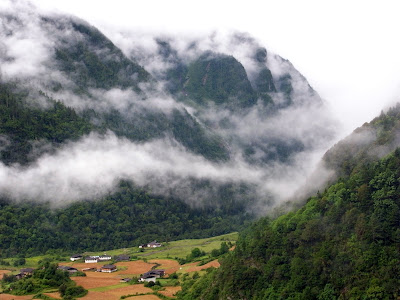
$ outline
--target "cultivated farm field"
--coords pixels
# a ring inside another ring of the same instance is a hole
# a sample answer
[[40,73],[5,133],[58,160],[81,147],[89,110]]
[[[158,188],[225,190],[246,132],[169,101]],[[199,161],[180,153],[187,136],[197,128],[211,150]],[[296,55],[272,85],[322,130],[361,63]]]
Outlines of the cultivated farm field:
[[[87,268],[99,269],[106,264],[114,264],[117,268],[116,272],[108,273],[92,271],[85,272],[86,276],[71,277],[76,283],[88,290],[87,295],[78,299],[87,300],[119,300],[124,298],[135,300],[149,300],[174,299],[176,294],[180,291],[183,281],[192,277],[194,273],[202,275],[205,269],[219,267],[218,259],[212,259],[210,254],[213,249],[218,249],[223,242],[235,243],[238,237],[237,233],[204,239],[183,240],[166,243],[161,247],[140,249],[137,247],[105,251],[110,255],[126,254],[131,256],[131,261],[107,261],[95,263],[86,263],[82,260],[72,262],[66,257],[59,260],[52,258],[57,264],[75,268],[81,271]],[[165,269],[165,274],[156,287],[151,287],[137,281],[140,276],[153,269]],[[18,296],[6,294],[2,294],[0,289],[0,300],[27,300],[33,299],[35,295]],[[31,267],[35,268],[41,260],[52,257],[46,256],[26,258],[26,265],[18,268]],[[202,256],[182,264],[182,259],[188,258],[195,247],[202,251]],[[2,269],[0,264],[0,278],[5,274],[17,274],[20,269],[9,267]],[[62,299],[58,291],[53,290],[42,293],[49,299]],[[98,252],[82,253],[83,256],[102,255],[99,253]],[[129,284],[120,280],[125,278],[134,278]],[[13,259],[6,259],[11,263]]]

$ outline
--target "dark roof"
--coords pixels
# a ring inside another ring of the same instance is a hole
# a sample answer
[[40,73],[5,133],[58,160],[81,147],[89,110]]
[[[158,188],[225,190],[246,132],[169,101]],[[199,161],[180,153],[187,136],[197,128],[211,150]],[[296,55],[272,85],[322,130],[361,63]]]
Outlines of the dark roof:
[[145,275],[145,274],[141,277],[139,278],[145,279],[152,278],[156,278],[156,276],[154,275]]
[[85,260],[89,260],[98,259],[98,257],[90,256],[89,257],[85,257]]
[[114,269],[117,267],[114,265],[105,265],[100,268],[104,269]]
[[143,274],[142,278],[150,278],[157,275],[159,276],[163,276],[165,272],[165,270],[161,269],[154,269],[156,270],[152,270]]
[[31,273],[36,269],[30,268],[24,268],[19,270],[21,271],[19,272],[24,273]]
[[122,254],[117,256],[116,255],[116,260],[130,260],[130,256]]
[[59,266],[58,269],[61,269],[67,271],[77,270],[78,269],[68,266]]
[[161,244],[155,240],[147,244],[149,245],[153,245],[158,244],[156,245]]
[[79,254],[74,254],[76,255],[72,255],[71,258],[80,258],[83,256]]

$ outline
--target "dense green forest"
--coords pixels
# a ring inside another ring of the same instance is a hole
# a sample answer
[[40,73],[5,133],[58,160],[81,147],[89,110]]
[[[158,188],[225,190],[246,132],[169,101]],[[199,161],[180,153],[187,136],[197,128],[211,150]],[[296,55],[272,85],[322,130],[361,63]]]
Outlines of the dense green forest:
[[140,189],[136,188],[131,183],[121,182],[118,192],[104,198],[93,201],[77,202],[65,208],[53,209],[49,204],[27,203],[14,204],[4,199],[0,201],[0,253],[1,257],[14,256],[26,256],[37,255],[55,250],[67,254],[88,250],[92,251],[135,246],[154,240],[166,241],[187,238],[194,238],[207,237],[232,232],[242,228],[243,224],[252,219],[252,215],[245,213],[245,204],[241,202],[235,202],[230,199],[235,191],[232,187],[225,186],[225,190],[220,192],[226,196],[221,198],[221,204],[219,210],[212,206],[201,208],[193,208],[177,199],[152,196]]
[[0,83],[0,130],[1,144],[0,158],[3,163],[8,164],[17,162],[23,164],[32,161],[40,153],[40,149],[35,148],[35,156],[33,152],[35,145],[44,140],[57,147],[67,140],[75,140],[91,131],[93,127],[88,121],[77,115],[75,111],[71,108],[67,107],[61,103],[42,95],[49,107],[46,110],[41,107],[29,106],[25,103],[26,93],[13,91],[13,85],[9,84]]
[[[56,154],[68,143],[73,143],[95,131],[100,138],[110,132],[131,142],[136,145],[159,139],[170,143],[178,148],[199,156],[213,166],[221,165],[236,168],[242,160],[259,170],[270,162],[287,163],[295,155],[309,147],[300,139],[283,137],[277,132],[262,134],[262,127],[256,122],[248,129],[240,122],[245,116],[263,122],[278,112],[272,96],[285,96],[290,103],[294,89],[291,76],[299,76],[298,71],[286,61],[279,59],[284,65],[275,79],[267,64],[267,51],[249,38],[239,38],[244,43],[249,42],[250,59],[256,70],[249,73],[238,59],[231,55],[198,48],[190,59],[172,47],[175,45],[158,39],[159,53],[149,60],[160,61],[164,69],[159,71],[159,78],[137,63],[148,53],[129,53],[120,49],[97,29],[83,21],[69,16],[38,16],[35,25],[46,41],[47,53],[42,66],[45,71],[40,79],[28,74],[26,78],[0,78],[0,162],[6,170],[14,169],[23,172],[44,156]],[[249,212],[257,200],[256,196],[257,184],[245,184],[236,179],[212,180],[206,177],[200,179],[186,178],[185,185],[194,189],[194,194],[207,190],[207,198],[189,206],[190,199],[177,199],[164,195],[156,196],[146,187],[137,187],[131,182],[119,182],[120,178],[115,179],[116,192],[98,199],[90,199],[61,207],[55,207],[41,199],[15,201],[3,191],[0,200],[0,255],[5,257],[17,255],[24,256],[53,251],[74,252],[88,250],[98,250],[137,245],[154,239],[163,240],[203,237],[239,230],[256,217]],[[1,38],[17,37],[19,30],[30,30],[20,16],[1,12],[8,35]],[[212,120],[207,117],[217,115],[221,112],[225,114],[223,119]],[[107,98],[109,92],[116,92],[116,99]],[[252,131],[258,132],[255,137],[250,136]],[[128,96],[118,99],[119,93]],[[308,84],[305,79],[299,86]],[[7,62],[14,62],[11,56]]]
[[346,177],[361,168],[367,163],[374,161],[383,156],[395,150],[400,145],[398,137],[398,132],[400,128],[400,103],[395,106],[390,108],[386,113],[382,112],[378,117],[358,128],[349,136],[342,140],[334,146],[324,155],[323,160],[328,167],[336,171],[339,177],[343,176]]
[[[209,52],[204,54],[198,59],[190,65],[188,69],[187,80],[184,84],[183,88],[195,101],[200,102],[212,100],[219,105],[229,102],[230,104],[234,103],[236,107],[244,107],[254,105],[257,100],[257,96],[252,87],[244,68],[234,57]],[[235,101],[229,98],[235,98]]]
[[[231,184],[221,185],[217,196],[220,202],[217,210],[214,202],[202,208],[194,208],[178,199],[152,196],[144,189],[140,189],[127,182],[121,182],[119,192],[95,201],[76,203],[66,208],[53,209],[48,203],[42,204],[39,198],[36,203],[14,203],[5,197],[0,200],[0,256],[40,254],[52,249],[75,252],[82,250],[98,250],[137,245],[154,239],[163,240],[186,238],[204,237],[238,230],[252,215],[244,213],[245,205],[249,201],[244,194],[241,202],[233,200],[242,189]],[[2,147],[0,153],[2,162],[8,165],[18,163],[24,165],[34,162],[39,155],[55,150],[67,141],[75,140],[93,130],[103,132],[108,128],[107,123],[96,126],[90,123],[90,116],[80,116],[72,109],[42,94],[41,96],[49,107],[45,109],[29,105],[25,102],[26,94],[17,91],[12,84],[0,84],[0,132]],[[176,111],[169,128],[184,145],[201,153],[211,159],[226,159],[227,154],[216,137],[208,136],[204,130],[189,114],[184,115]],[[154,130],[145,127],[143,132],[155,133],[157,129],[160,135],[165,126],[156,126],[166,120],[154,117]],[[108,118],[105,122],[122,122],[122,117],[117,115],[112,119]],[[193,182],[194,185],[211,184],[206,182]],[[132,132],[132,139],[141,139]],[[147,118],[148,123],[151,124],[151,118]]]
[[393,153],[377,162],[367,162],[361,165],[348,177],[343,177],[335,184],[308,200],[305,206],[298,210],[274,219],[266,217],[253,224],[242,233],[236,247],[235,251],[224,259],[220,269],[212,271],[201,280],[187,283],[179,299],[348,299],[397,299],[400,295],[400,165],[400,149],[396,149]]
[[[71,25],[74,31],[83,37],[78,41],[74,41],[70,39],[63,39],[61,45],[55,49],[55,56],[59,69],[67,74],[70,79],[77,85],[76,93],[88,93],[88,88],[96,88],[109,89],[114,87],[125,88],[131,88],[140,93],[139,82],[147,82],[151,80],[149,73],[136,63],[126,57],[119,48],[118,48],[95,27],[79,22],[71,21]],[[61,21],[49,18],[43,18],[43,21],[57,27],[66,26]],[[55,88],[62,89],[63,85],[59,85]]]

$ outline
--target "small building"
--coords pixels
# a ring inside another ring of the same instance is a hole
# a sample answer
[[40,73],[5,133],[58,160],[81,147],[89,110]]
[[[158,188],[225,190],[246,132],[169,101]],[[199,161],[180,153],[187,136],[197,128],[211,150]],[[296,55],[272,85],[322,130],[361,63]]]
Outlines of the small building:
[[36,269],[30,268],[22,268],[24,269],[20,269],[20,274],[22,274],[24,276],[32,275],[34,270]]
[[66,271],[71,274],[78,272],[78,269],[68,266],[60,266],[57,268],[65,271]]
[[122,283],[127,283],[131,281],[133,279],[129,278],[123,278],[119,281]]
[[83,268],[82,271],[84,272],[88,272],[93,271],[93,272],[97,270],[98,269],[91,267],[93,268]]
[[145,247],[152,248],[160,247],[163,245],[155,240],[151,242],[148,242],[150,243],[140,245],[139,248],[147,248]]
[[98,260],[101,261],[105,261],[110,260],[113,258],[109,255],[105,255],[107,254],[99,256],[98,255]]
[[158,242],[155,240],[147,244],[147,247],[152,248],[161,247],[162,245],[162,244]]
[[97,256],[90,256],[85,258],[85,263],[97,263],[99,261],[99,257]]
[[149,276],[147,277],[140,277],[138,281],[141,282],[154,282],[155,284],[156,280],[156,277],[154,276]]
[[163,277],[165,273],[165,270],[161,269],[156,269],[145,273],[139,278],[139,282],[148,282],[150,281],[155,282],[157,277],[158,278]]
[[155,269],[150,271],[146,273],[144,273],[152,276],[155,276],[157,278],[163,277],[165,273],[165,270],[161,269]]
[[75,254],[77,255],[72,255],[70,258],[71,261],[75,261],[83,258],[83,256],[79,254]]
[[109,273],[117,271],[117,267],[114,265],[105,265],[100,268],[100,272],[107,272]]
[[128,261],[130,260],[130,256],[123,254],[119,255],[118,254],[115,258],[116,261]]
[[161,247],[161,243],[160,243],[156,241],[153,241],[149,243],[148,242],[147,247],[152,248],[154,248]]
[[20,273],[16,274],[15,277],[18,281],[19,280],[25,277],[32,275],[35,269],[31,268],[22,268],[24,269],[20,269]]

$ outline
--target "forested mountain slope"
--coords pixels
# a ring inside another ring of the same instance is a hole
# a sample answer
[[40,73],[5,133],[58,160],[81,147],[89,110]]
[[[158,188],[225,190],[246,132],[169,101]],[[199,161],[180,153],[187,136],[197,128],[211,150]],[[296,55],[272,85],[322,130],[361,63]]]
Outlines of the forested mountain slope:
[[390,149],[397,133],[398,115],[398,108],[394,108],[357,130],[355,134],[368,130],[378,130],[378,134],[361,146],[349,146],[350,137],[346,139],[329,151],[326,157],[335,153],[343,146],[353,150],[354,156],[338,157],[338,161],[329,160],[341,167],[344,161],[351,162],[352,169],[338,169],[347,171],[347,175],[321,193],[309,199],[303,207],[274,219],[264,218],[258,221],[243,232],[235,250],[222,261],[221,268],[213,271],[197,282],[187,285],[179,298],[184,299],[397,299],[400,295],[400,181],[400,152],[398,148],[382,159],[359,154],[383,147]]
[[117,247],[133,247],[154,240],[164,241],[211,236],[232,232],[241,228],[252,219],[252,215],[244,213],[245,203],[231,202],[229,196],[236,191],[226,192],[227,198],[221,201],[221,210],[210,207],[194,209],[180,200],[169,197],[160,197],[153,196],[127,182],[122,182],[119,187],[119,191],[96,201],[87,201],[77,202],[65,208],[55,209],[47,203],[43,204],[32,202],[14,204],[4,200],[0,200],[0,257],[40,255],[44,253],[57,251],[66,255],[77,252],[113,249]]
[[134,33],[121,43],[113,36],[107,36],[86,22],[75,17],[58,14],[43,14],[32,6],[22,7],[17,5],[0,12],[0,178],[1,215],[0,250],[3,255],[14,255],[17,250],[26,255],[54,249],[75,250],[102,249],[136,244],[146,239],[170,239],[218,234],[241,228],[249,220],[267,211],[277,202],[286,198],[316,152],[322,151],[335,135],[335,123],[322,100],[290,62],[268,51],[248,35],[236,33],[224,40],[215,36],[187,38],[151,36],[149,44]]
[[385,113],[382,111],[380,116],[358,128],[350,135],[338,143],[333,147],[324,155],[323,160],[326,164],[328,168],[334,169],[338,176],[348,176],[353,172],[357,171],[359,167],[368,162],[373,161],[391,152],[395,149],[400,146],[400,138],[399,134],[400,122],[400,103],[391,108]]

